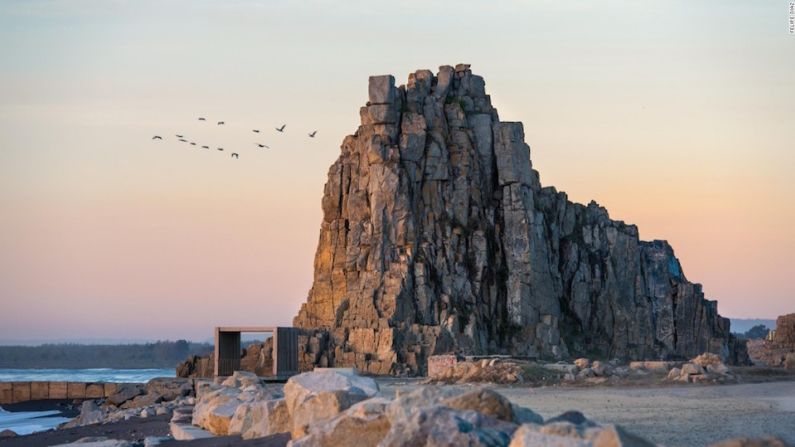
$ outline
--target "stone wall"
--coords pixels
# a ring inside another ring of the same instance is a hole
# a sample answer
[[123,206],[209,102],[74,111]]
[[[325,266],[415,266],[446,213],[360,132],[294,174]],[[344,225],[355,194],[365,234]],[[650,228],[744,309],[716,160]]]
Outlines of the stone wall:
[[23,382],[0,382],[0,405],[35,400],[74,399],[94,399],[108,397],[116,392],[119,384],[115,383],[58,382],[36,381],[27,381]]
[[592,202],[586,205],[571,202],[565,193],[541,185],[538,172],[532,168],[530,147],[525,143],[522,123],[501,121],[486,92],[484,79],[464,65],[441,67],[436,75],[426,69],[410,74],[407,85],[397,87],[393,76],[370,77],[367,104],[360,109],[361,126],[343,140],[339,159],[330,167],[322,201],[323,212],[312,287],[293,324],[305,330],[300,342],[302,366],[345,366],[376,374],[425,373],[427,356],[446,353],[519,355],[558,359],[574,354],[627,359],[685,359],[709,351],[731,362],[744,361],[744,349],[729,333],[729,321],[718,314],[716,301],[706,300],[701,285],[688,281],[670,245],[664,241],[641,242],[636,226],[610,219],[607,210]]

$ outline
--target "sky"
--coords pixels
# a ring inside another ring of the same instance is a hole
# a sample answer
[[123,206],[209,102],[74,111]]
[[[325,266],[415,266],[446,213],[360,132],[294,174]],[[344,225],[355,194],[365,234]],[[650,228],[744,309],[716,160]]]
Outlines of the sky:
[[[689,280],[700,283],[725,317],[768,318],[795,311],[795,199],[795,36],[787,33],[788,1],[592,1],[294,1],[4,0],[0,7],[0,341],[209,339],[216,324],[289,325],[311,286],[313,258],[318,241],[323,185],[344,136],[355,131],[370,75],[392,73],[401,84],[415,70],[467,62],[483,78],[503,121],[522,121],[534,164],[545,186],[553,185],[577,202],[598,201],[614,218],[638,225],[642,240],[666,239],[672,244]],[[175,133],[226,151],[190,149],[174,140]],[[286,133],[272,130],[286,122]]]

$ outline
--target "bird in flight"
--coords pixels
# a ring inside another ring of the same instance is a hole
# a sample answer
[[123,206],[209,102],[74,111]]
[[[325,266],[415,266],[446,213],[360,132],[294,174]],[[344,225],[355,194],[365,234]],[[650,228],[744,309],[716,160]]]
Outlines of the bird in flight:
[[223,121],[219,121],[218,120],[217,125],[225,125],[225,122]]
[[162,138],[163,137],[159,136],[156,135],[152,137],[152,141],[153,140],[157,139],[162,140]]
[[186,142],[188,141],[183,138],[180,138],[179,141],[182,142]]
[[265,148],[269,149],[270,147],[266,145],[257,143],[255,143],[258,147],[263,148]]
[[237,158],[235,159],[239,158],[239,157],[238,153],[232,153],[231,156],[233,158]]
[[191,145],[195,146],[197,144],[194,142],[190,142],[190,146]]
[[184,136],[182,135],[177,135],[179,134],[175,135],[177,138],[184,138]]
[[314,138],[317,132],[317,130],[316,130],[312,132],[307,135],[311,138]]
[[209,149],[209,146],[203,145],[204,146],[200,146],[205,149]]
[[255,133],[259,133],[261,131],[257,129],[255,129],[251,130]]
[[218,147],[217,150],[220,151],[224,151],[224,149],[220,147]]
[[207,120],[203,117],[199,117],[198,120],[201,121],[205,121]]
[[286,124],[284,124],[280,127],[275,128],[277,131],[282,132],[283,132],[286,126]]

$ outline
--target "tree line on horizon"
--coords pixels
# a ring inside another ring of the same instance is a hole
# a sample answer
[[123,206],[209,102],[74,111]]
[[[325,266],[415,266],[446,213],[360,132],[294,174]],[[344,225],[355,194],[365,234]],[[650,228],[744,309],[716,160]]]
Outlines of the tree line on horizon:
[[175,341],[158,341],[153,343],[108,345],[67,343],[61,344],[44,344],[37,346],[0,346],[0,368],[17,369],[69,369],[102,368],[130,369],[141,368],[173,368],[190,356],[197,355],[209,355],[213,348],[213,344],[191,342],[184,340]]
[[764,325],[760,324],[754,326],[747,331],[743,333],[734,333],[738,338],[746,340],[763,339],[767,337],[770,331],[771,330]]

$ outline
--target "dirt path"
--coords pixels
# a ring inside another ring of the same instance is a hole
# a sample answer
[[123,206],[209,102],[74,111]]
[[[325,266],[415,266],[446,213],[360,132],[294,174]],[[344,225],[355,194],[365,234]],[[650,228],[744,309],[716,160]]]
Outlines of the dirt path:
[[[660,387],[603,387],[581,388],[557,387],[535,388],[498,386],[494,388],[513,402],[532,409],[547,419],[568,410],[578,410],[597,422],[618,424],[652,441],[671,447],[699,447],[731,437],[776,435],[795,446],[795,381],[750,384],[710,386],[687,385]],[[417,386],[417,382],[405,381],[389,381],[381,384],[384,394],[392,394],[396,391]]]

